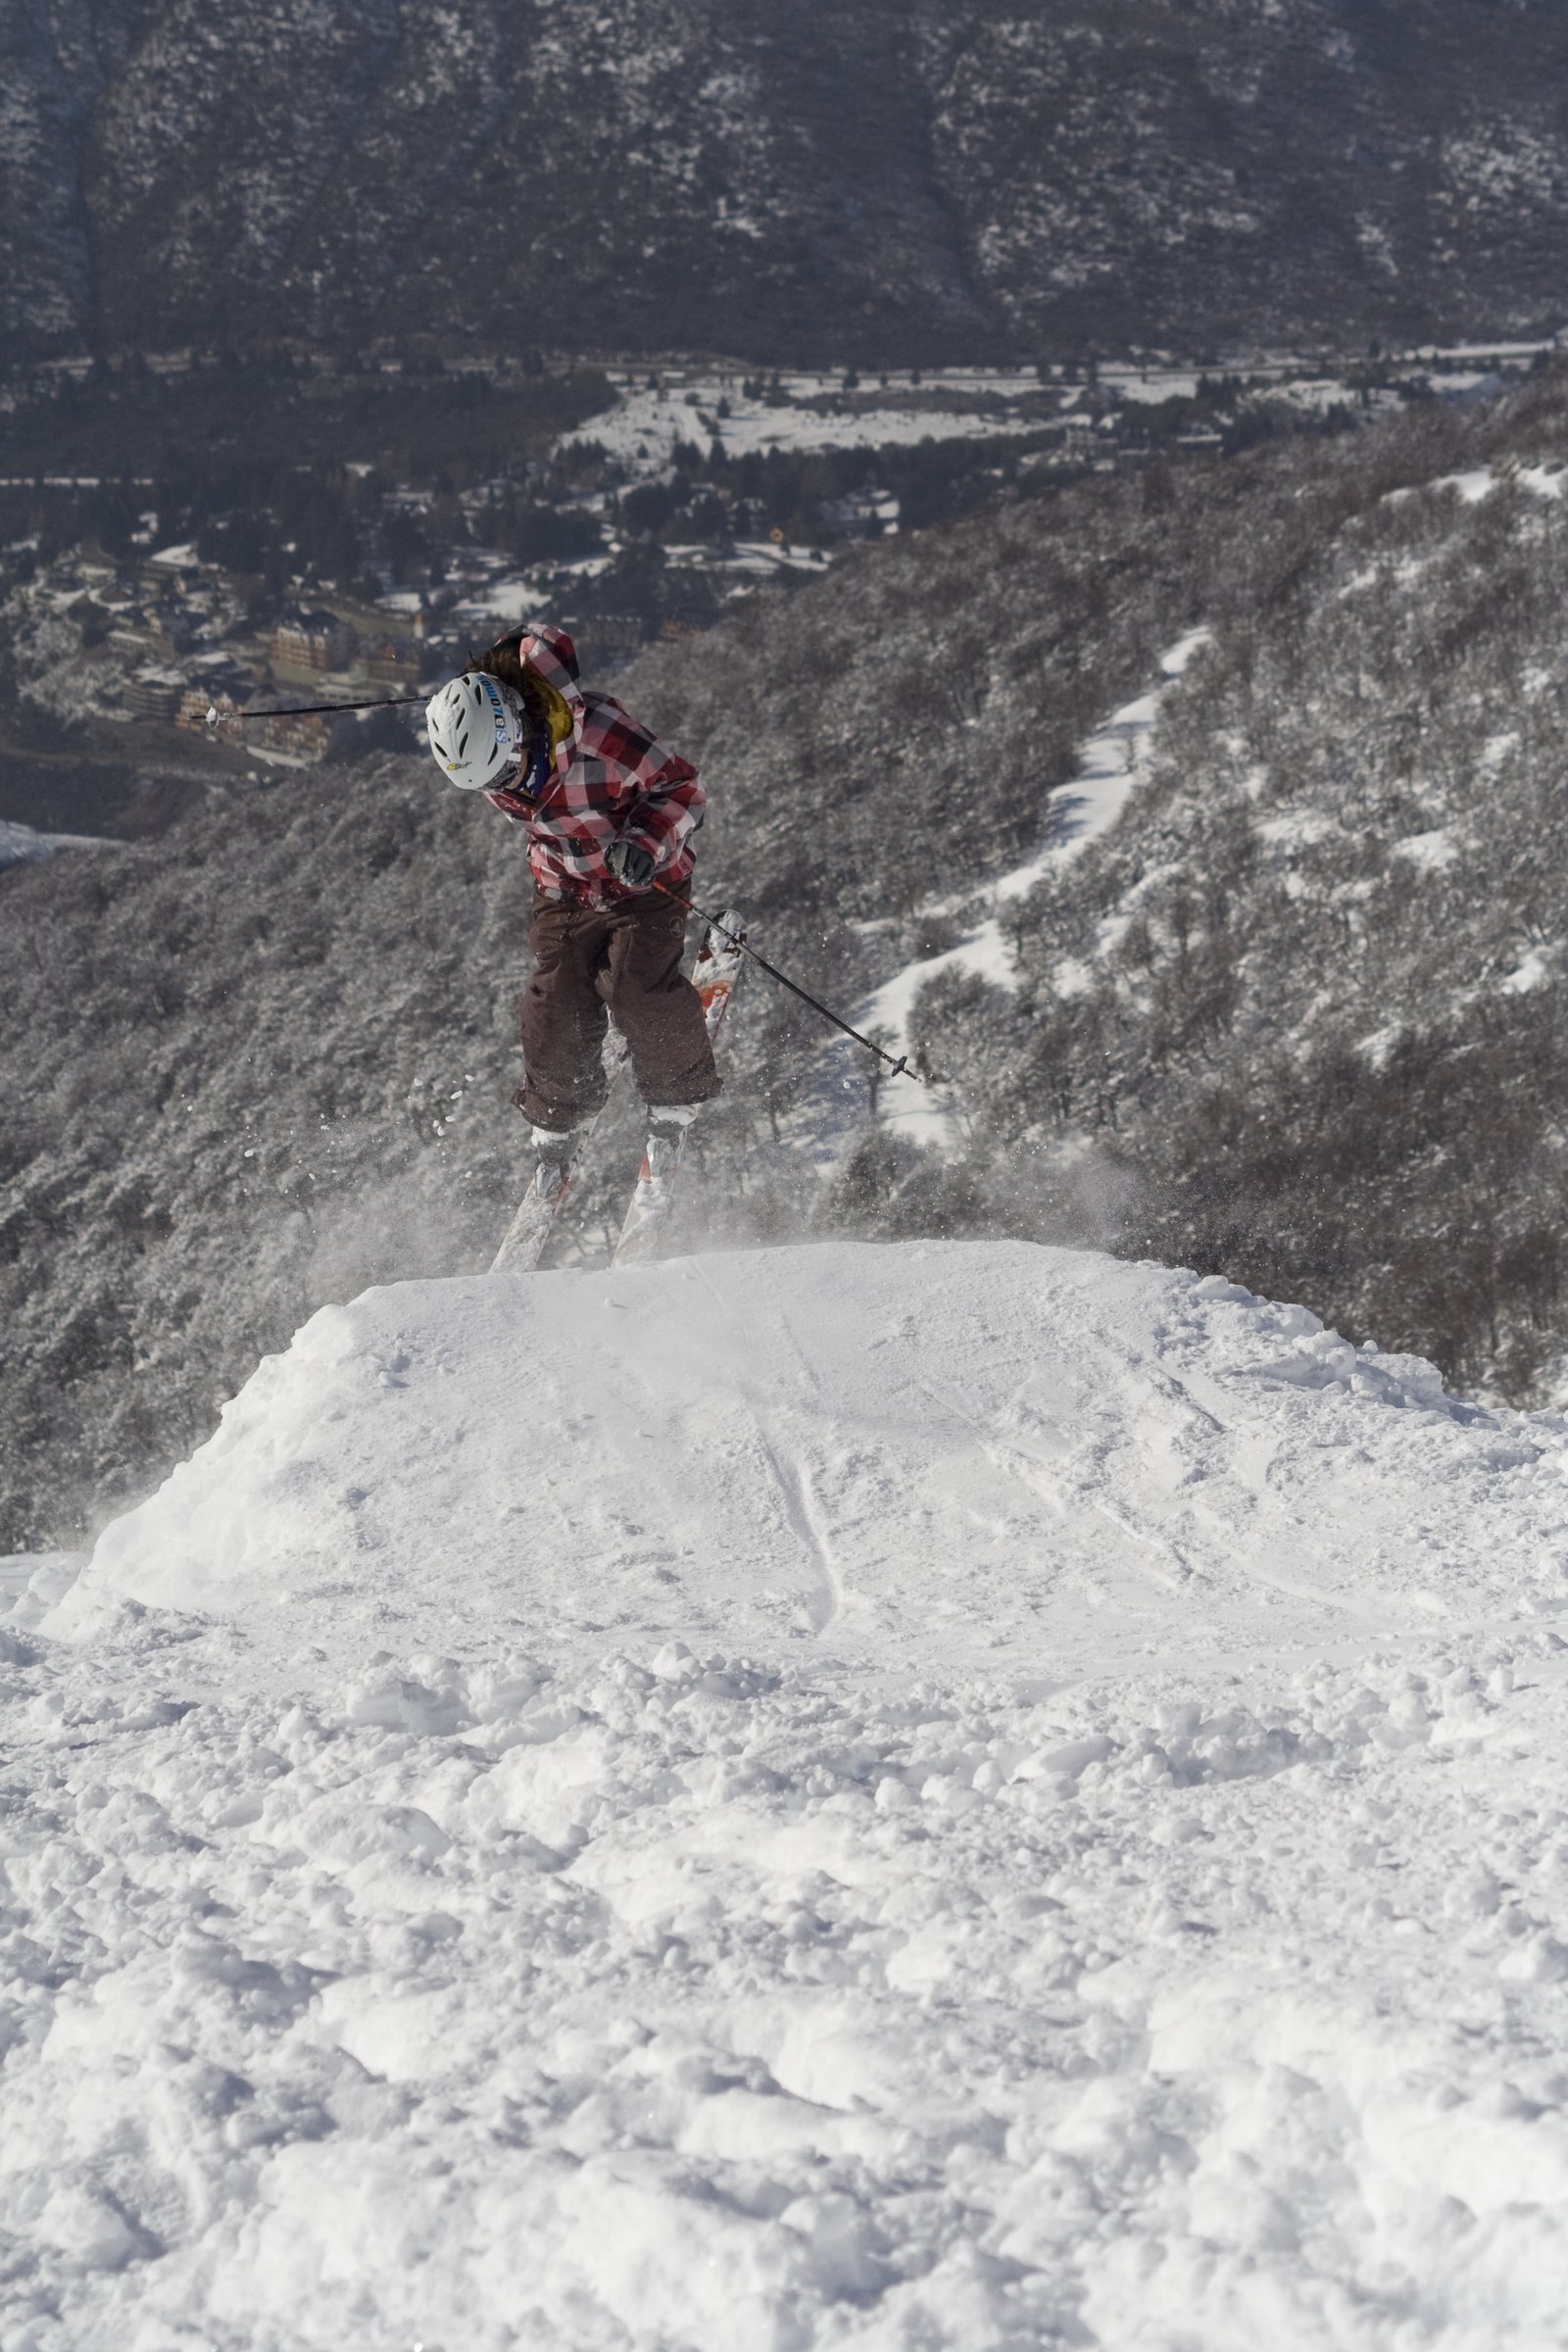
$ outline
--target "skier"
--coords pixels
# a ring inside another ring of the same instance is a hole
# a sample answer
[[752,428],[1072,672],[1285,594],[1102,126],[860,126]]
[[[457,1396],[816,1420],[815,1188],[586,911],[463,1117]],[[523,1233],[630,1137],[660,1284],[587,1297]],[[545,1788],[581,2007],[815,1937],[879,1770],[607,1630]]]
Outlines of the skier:
[[511,1098],[531,1123],[536,1153],[564,1161],[605,1098],[602,1053],[608,1012],[624,1037],[654,1135],[677,1137],[720,1085],[697,992],[681,971],[695,835],[704,819],[705,794],[692,765],[662,748],[608,694],[582,689],[571,637],[552,625],[530,624],[501,639],[434,696],[425,708],[428,741],[439,766],[462,789],[479,791],[511,819],[526,823],[534,894],[529,940],[536,966],[519,1008],[525,1084]]

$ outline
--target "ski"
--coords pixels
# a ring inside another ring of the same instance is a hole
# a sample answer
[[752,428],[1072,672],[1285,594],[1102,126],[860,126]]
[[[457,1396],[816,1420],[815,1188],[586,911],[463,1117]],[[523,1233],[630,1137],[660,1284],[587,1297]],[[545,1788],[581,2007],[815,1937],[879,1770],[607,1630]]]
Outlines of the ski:
[[[620,1265],[646,1259],[655,1253],[673,1197],[688,1125],[662,1121],[658,1105],[650,1106],[648,1135],[638,1179],[612,1263]],[[738,914],[728,911],[706,932],[691,978],[702,1002],[709,1040],[715,1044],[737,981],[743,959],[744,926]]]
[[617,1079],[629,1056],[625,1040],[612,1024],[607,1031],[602,1052],[606,1080],[606,1098],[592,1118],[570,1136],[562,1136],[563,1151],[558,1157],[539,1157],[533,1177],[503,1239],[489,1269],[491,1274],[531,1271],[538,1266],[570,1185],[571,1163],[581,1156],[605,1113]]

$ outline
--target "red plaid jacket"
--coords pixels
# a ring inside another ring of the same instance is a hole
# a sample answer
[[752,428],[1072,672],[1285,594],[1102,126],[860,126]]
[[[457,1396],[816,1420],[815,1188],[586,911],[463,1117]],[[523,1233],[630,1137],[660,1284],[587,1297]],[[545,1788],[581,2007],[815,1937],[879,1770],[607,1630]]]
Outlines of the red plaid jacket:
[[610,695],[581,689],[573,641],[565,632],[548,625],[530,625],[500,641],[492,652],[506,652],[564,699],[571,714],[571,733],[554,748],[554,772],[537,801],[516,790],[494,790],[485,796],[509,817],[530,825],[528,859],[535,882],[543,894],[600,907],[636,895],[605,871],[605,851],[616,838],[639,843],[654,856],[658,878],[669,885],[686,879],[694,869],[693,838],[702,823],[707,800],[695,770],[686,760],[662,749]]

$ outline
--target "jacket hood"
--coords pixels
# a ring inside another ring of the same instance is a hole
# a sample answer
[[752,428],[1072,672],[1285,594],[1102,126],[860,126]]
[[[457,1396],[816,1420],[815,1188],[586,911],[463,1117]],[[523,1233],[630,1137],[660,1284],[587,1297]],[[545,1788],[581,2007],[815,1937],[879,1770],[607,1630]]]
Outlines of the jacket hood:
[[553,767],[558,775],[564,775],[580,747],[586,711],[573,640],[565,631],[549,624],[527,624],[521,632],[517,648],[520,665],[543,688],[551,731]]

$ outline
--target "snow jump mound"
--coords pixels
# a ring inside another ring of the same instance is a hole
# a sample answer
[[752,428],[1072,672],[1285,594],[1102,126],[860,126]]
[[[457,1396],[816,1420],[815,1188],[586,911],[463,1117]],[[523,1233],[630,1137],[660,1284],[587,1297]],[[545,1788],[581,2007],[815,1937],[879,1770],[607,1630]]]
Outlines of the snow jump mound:
[[201,1613],[242,1623],[252,1643],[344,1663],[384,1638],[462,1655],[496,1639],[600,1650],[606,1635],[673,1638],[770,1655],[806,1644],[901,1676],[968,1660],[1061,1674],[1153,1658],[1352,1642],[1555,1607],[1568,1564],[1564,1427],[1553,1419],[1491,1413],[1447,1398],[1429,1364],[1351,1348],[1303,1309],[1261,1301],[1223,1281],[1079,1252],[1010,1243],[793,1248],[587,1274],[400,1284],[318,1313],[225,1410],[220,1430],[151,1500],[111,1527],[54,1630],[89,1625],[115,1600]]
[[0,1623],[0,1725],[8,1749],[0,1949],[0,2331],[9,2352],[319,2352],[419,2343],[436,2352],[1543,2352],[1568,2305],[1568,1865],[1565,1425],[1446,1400],[1430,1366],[1352,1348],[1303,1313],[1188,1274],[1021,1245],[784,1250],[622,1270],[398,1286],[318,1315],[226,1410],[220,1431],[147,1504],[116,1523],[53,1616]]

